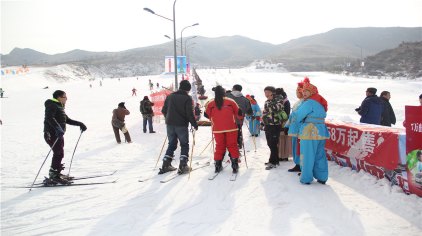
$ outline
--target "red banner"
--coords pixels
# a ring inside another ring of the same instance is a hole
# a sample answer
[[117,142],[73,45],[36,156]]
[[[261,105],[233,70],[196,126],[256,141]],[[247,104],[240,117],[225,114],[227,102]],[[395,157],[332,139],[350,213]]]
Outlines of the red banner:
[[154,104],[153,109],[154,115],[162,115],[161,111],[163,106],[164,106],[164,103],[167,96],[173,92],[169,90],[162,90],[162,91],[150,94],[151,100]]
[[368,125],[352,124],[341,122],[333,122],[327,121],[326,123],[329,130],[330,136],[326,143],[326,148],[334,152],[343,156],[365,162],[372,165],[392,170],[396,168],[399,160],[398,135],[400,130],[388,127],[387,129],[379,126]]
[[404,125],[406,129],[406,156],[407,172],[409,181],[409,188],[410,192],[414,193],[422,197],[422,106],[405,106],[405,120]]

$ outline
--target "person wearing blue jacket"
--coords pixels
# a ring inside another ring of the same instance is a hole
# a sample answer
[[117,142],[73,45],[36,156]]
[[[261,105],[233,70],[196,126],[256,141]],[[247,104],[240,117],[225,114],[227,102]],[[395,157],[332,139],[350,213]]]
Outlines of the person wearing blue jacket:
[[319,95],[317,87],[307,82],[303,83],[303,95],[304,99],[303,102],[297,110],[296,115],[297,120],[302,121],[299,131],[298,137],[300,140],[300,151],[301,171],[300,182],[304,184],[310,184],[314,177],[320,184],[325,184],[328,179],[328,163],[325,152],[325,145],[326,141],[330,136],[327,128],[325,124],[326,113],[328,109],[327,101],[320,95]]
[[361,117],[360,122],[363,123],[379,125],[381,124],[381,120],[383,109],[383,103],[381,99],[376,95],[377,89],[372,87],[371,87],[366,90],[366,97],[362,102],[360,107],[355,109]]
[[251,115],[247,115],[246,118],[248,122],[249,130],[252,136],[258,137],[260,133],[260,127],[261,115],[262,115],[260,107],[257,102],[254,98],[254,95],[246,95],[246,98],[250,101],[252,110],[252,114]]
[[288,120],[285,125],[285,129],[286,127],[288,131],[288,135],[291,137],[292,143],[292,154],[295,165],[293,168],[287,170],[290,172],[299,172],[301,171],[300,166],[300,156],[298,148],[298,144],[299,142],[298,137],[299,129],[301,125],[301,120],[298,120],[297,117],[296,112],[297,110],[303,102],[303,82],[299,82],[296,91],[296,95],[299,100],[293,105],[291,113]]

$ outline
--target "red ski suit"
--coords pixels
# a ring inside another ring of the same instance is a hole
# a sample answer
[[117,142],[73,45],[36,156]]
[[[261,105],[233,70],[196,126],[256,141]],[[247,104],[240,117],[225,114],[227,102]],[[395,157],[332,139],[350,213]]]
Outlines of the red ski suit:
[[239,151],[237,143],[237,138],[238,128],[236,124],[236,117],[238,117],[239,108],[236,102],[229,98],[224,97],[223,105],[219,111],[218,106],[217,108],[214,98],[205,105],[205,112],[210,120],[212,125],[212,131],[214,135],[216,146],[214,156],[214,160],[222,160],[224,154],[227,148],[232,158],[239,158]]

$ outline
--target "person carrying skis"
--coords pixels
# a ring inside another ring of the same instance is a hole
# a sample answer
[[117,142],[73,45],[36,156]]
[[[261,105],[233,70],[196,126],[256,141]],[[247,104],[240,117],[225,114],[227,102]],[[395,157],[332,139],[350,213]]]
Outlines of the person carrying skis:
[[154,113],[152,107],[155,104],[153,103],[149,100],[148,96],[144,96],[144,98],[140,103],[140,110],[142,114],[143,118],[143,133],[146,133],[147,129],[146,128],[148,122],[149,126],[149,133],[157,133],[153,130],[152,119],[153,115],[154,117]]
[[119,129],[124,133],[125,139],[128,143],[132,143],[131,138],[125,124],[125,116],[130,114],[130,112],[126,109],[125,104],[126,103],[122,102],[118,104],[118,108],[114,109],[112,113],[113,114],[111,123],[115,136],[117,143],[120,144],[121,142],[119,131]]
[[260,128],[261,114],[262,116],[261,110],[256,100],[255,100],[253,95],[246,95],[246,97],[250,102],[251,103],[252,115],[247,115],[246,118],[248,122],[249,126],[249,130],[252,136],[258,137],[258,136],[260,133]]
[[165,100],[164,105],[161,111],[165,118],[168,141],[168,147],[163,158],[163,164],[159,174],[162,174],[166,172],[176,170],[171,164],[174,156],[174,152],[177,148],[178,141],[180,142],[181,150],[180,155],[179,174],[187,173],[190,169],[188,166],[189,148],[189,132],[188,128],[189,122],[195,130],[198,130],[198,126],[193,113],[193,100],[188,94],[191,89],[191,83],[187,80],[182,80],[179,85],[179,90],[167,96]]
[[213,89],[215,92],[215,98],[210,100],[205,106],[205,111],[204,116],[210,120],[212,125],[212,130],[216,144],[214,155],[215,165],[215,173],[219,172],[223,169],[222,164],[222,158],[224,157],[226,149],[228,149],[232,165],[233,173],[237,173],[239,168],[238,162],[240,153],[237,145],[238,128],[236,123],[236,119],[243,114],[234,100],[225,97],[225,89],[221,86],[217,86]]
[[61,162],[64,156],[64,136],[66,129],[66,124],[72,125],[80,127],[81,132],[87,131],[87,127],[81,122],[71,119],[66,115],[65,110],[65,105],[67,101],[67,96],[65,92],[61,90],[56,90],[53,94],[53,98],[46,100],[44,104],[45,108],[44,127],[44,139],[46,143],[50,146],[53,152],[53,155],[50,169],[49,170],[49,176],[50,180],[59,183],[68,185],[69,181],[65,179],[61,172],[65,168]]
[[274,86],[268,86],[264,88],[264,92],[267,99],[267,101],[265,101],[262,120],[261,124],[261,128],[264,129],[266,137],[267,143],[270,149],[270,156],[269,160],[267,164],[266,170],[272,169],[279,165],[278,148],[279,138],[281,129],[281,125],[283,121],[277,114],[279,114],[283,108],[282,102],[276,97],[275,90]]
[[328,178],[328,164],[325,152],[325,145],[326,141],[330,136],[327,128],[325,124],[325,119],[328,108],[327,101],[320,95],[319,95],[317,87],[308,82],[304,82],[303,87],[303,94],[304,100],[296,112],[296,116],[297,120],[303,121],[299,129],[298,137],[300,140],[300,151],[301,171],[300,182],[304,184],[310,184],[314,177],[320,184],[325,184]]

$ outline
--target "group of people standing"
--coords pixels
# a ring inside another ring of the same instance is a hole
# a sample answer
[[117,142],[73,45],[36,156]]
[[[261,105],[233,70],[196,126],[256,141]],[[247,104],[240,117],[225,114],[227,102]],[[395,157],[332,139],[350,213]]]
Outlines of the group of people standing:
[[[117,108],[113,110],[112,114],[112,120],[111,122],[117,143],[120,144],[121,142],[119,130],[124,134],[125,140],[128,143],[132,143],[131,138],[128,130],[125,123],[125,116],[130,114],[130,112],[125,106],[125,102],[119,103]],[[148,96],[144,96],[143,100],[140,103],[140,111],[143,117],[143,133],[147,133],[147,124],[148,126],[149,133],[156,133],[153,128],[153,121],[152,119],[154,115],[153,109],[154,103],[149,100]]]
[[366,91],[366,98],[362,101],[361,106],[355,109],[361,117],[360,122],[363,123],[379,125],[386,126],[390,126],[396,123],[396,119],[394,111],[389,101],[391,99],[391,95],[389,91],[383,91],[378,98],[377,94],[377,89],[373,87],[369,87]]

